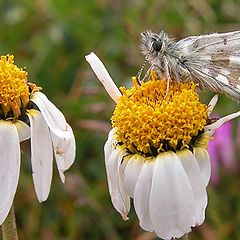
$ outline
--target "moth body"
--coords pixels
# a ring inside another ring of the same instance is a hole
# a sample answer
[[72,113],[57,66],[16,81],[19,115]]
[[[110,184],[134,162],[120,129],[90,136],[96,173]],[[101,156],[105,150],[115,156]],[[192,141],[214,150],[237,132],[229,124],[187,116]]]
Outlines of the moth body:
[[179,41],[169,38],[165,32],[155,33],[150,30],[141,33],[141,51],[152,68],[160,74],[163,79],[174,81],[192,81],[199,84],[200,88],[206,88],[217,93],[223,93],[232,98],[240,102],[240,31],[225,33],[215,33],[207,35],[189,37]]

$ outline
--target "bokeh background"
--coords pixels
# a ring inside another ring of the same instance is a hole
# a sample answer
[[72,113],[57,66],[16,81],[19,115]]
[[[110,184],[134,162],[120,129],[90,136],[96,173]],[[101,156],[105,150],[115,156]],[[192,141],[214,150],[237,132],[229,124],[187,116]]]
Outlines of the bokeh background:
[[[129,216],[131,220],[123,221],[111,204],[107,186],[103,152],[103,146],[111,127],[110,118],[115,105],[92,72],[84,57],[87,53],[94,51],[102,59],[118,86],[131,86],[131,76],[136,74],[144,60],[139,49],[139,37],[141,32],[150,28],[155,31],[164,30],[177,39],[193,35],[240,30],[240,0],[188,0],[184,1],[174,0],[151,0],[147,1],[135,0],[33,0],[9,0],[0,2],[0,54],[15,54],[15,61],[18,66],[27,68],[29,75],[29,81],[35,83],[43,88],[43,92],[63,111],[75,134],[77,142],[77,156],[74,164],[66,173],[66,183],[62,184],[55,169],[50,196],[46,202],[39,204],[36,198],[32,181],[28,141],[22,145],[23,153],[20,180],[15,199],[15,205],[19,239],[43,240],[81,240],[121,240],[125,239],[136,240],[147,240],[156,239],[154,234],[145,232],[140,229],[133,208]],[[213,177],[208,188],[209,200],[205,223],[189,234],[189,239],[198,240],[198,239],[211,240],[240,239],[240,184],[239,169],[240,137],[239,119],[236,119],[225,129],[218,133],[218,139],[228,139],[227,142],[214,140],[211,144],[211,152],[213,156]],[[239,105],[221,95],[215,112],[219,117],[239,110]],[[202,100],[207,103],[213,94],[205,92],[201,94]]]

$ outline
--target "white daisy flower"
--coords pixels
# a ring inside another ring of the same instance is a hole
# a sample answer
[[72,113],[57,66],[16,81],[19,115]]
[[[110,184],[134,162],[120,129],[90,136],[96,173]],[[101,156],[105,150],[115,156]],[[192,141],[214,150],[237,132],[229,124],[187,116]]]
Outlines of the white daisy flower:
[[165,96],[166,82],[162,80],[158,80],[153,71],[148,82],[140,84],[133,78],[134,86],[128,90],[122,87],[120,93],[104,66],[95,54],[91,52],[86,59],[116,104],[112,119],[113,128],[110,132],[104,148],[105,160],[109,190],[114,207],[126,221],[130,208],[130,198],[132,198],[134,206],[140,225],[144,230],[156,233],[159,238],[166,239],[179,238],[190,232],[192,227],[202,224],[205,218],[205,210],[207,206],[207,195],[206,188],[209,182],[211,169],[209,155],[207,151],[207,144],[216,129],[226,122],[240,115],[240,111],[212,122],[209,116],[217,102],[217,95],[212,99],[208,106],[200,102],[193,83],[171,83],[167,96]]
[[40,88],[33,84],[27,82],[27,72],[20,68],[14,65],[14,55],[0,56],[0,146],[1,150],[0,161],[0,225],[3,223],[12,205],[18,182],[20,169],[20,142],[30,138],[31,144],[31,158],[33,182],[39,202],[45,201],[49,194],[52,178],[52,172],[53,156],[54,154],[61,181],[65,182],[64,172],[73,164],[75,157],[75,139],[71,128],[63,115],[48,99],[43,93],[39,92]]

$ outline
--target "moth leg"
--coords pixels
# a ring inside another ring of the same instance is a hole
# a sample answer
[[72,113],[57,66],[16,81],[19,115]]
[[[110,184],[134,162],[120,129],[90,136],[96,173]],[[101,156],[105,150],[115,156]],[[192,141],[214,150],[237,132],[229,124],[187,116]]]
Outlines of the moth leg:
[[155,64],[152,64],[148,69],[142,80],[143,81],[145,81],[147,78],[149,81],[150,73],[154,68],[155,66]]
[[148,54],[145,58],[145,60],[141,67],[136,75],[136,78],[140,85],[141,83],[141,75],[148,61],[148,59],[150,55],[150,53],[148,53]]
[[167,97],[169,90],[170,83],[171,79],[169,72],[167,59],[165,58],[164,57],[163,65],[164,73],[164,77],[167,83],[166,84],[166,89],[164,97],[165,98]]
[[166,89],[164,97],[164,100],[167,96],[169,91],[170,81],[172,79],[168,78],[167,77],[166,82],[167,82]]

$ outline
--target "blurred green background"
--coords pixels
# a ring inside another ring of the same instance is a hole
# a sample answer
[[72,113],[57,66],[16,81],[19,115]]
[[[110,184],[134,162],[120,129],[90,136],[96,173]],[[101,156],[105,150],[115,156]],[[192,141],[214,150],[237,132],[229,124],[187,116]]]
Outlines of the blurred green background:
[[[184,1],[174,0],[152,0],[146,1],[134,0],[130,1],[124,0],[34,0],[9,0],[0,2],[0,54],[10,53],[15,55],[15,63],[20,67],[26,67],[29,73],[29,81],[35,83],[43,88],[43,92],[63,111],[68,121],[73,128],[77,142],[77,156],[74,164],[66,173],[66,183],[62,184],[55,169],[50,196],[46,202],[39,205],[33,187],[29,154],[29,142],[22,145],[23,152],[20,180],[15,199],[15,205],[19,238],[35,240],[41,239],[62,240],[94,239],[119,240],[127,239],[134,240],[146,240],[155,239],[154,234],[144,232],[139,227],[133,207],[127,222],[123,221],[112,205],[110,199],[107,187],[103,153],[103,146],[110,128],[110,118],[114,108],[114,102],[110,99],[85,60],[84,56],[93,50],[102,59],[118,86],[130,86],[131,76],[136,74],[144,60],[139,49],[139,37],[141,32],[150,28],[155,31],[164,30],[174,37],[178,39],[193,35],[240,30],[240,0],[188,0]],[[240,146],[240,136],[236,134],[239,119],[234,121],[233,130],[233,136],[236,166],[234,172],[228,170],[223,167],[219,166],[219,181],[214,184],[210,183],[208,188],[209,198],[209,204],[206,213],[206,221],[202,226],[195,228],[188,238],[195,240],[199,239],[210,240],[240,239],[240,180],[238,171]],[[239,110],[238,104],[221,95],[216,112],[221,116]],[[209,93],[202,93],[202,100],[207,103],[213,94]]]

